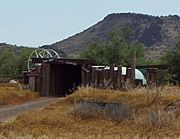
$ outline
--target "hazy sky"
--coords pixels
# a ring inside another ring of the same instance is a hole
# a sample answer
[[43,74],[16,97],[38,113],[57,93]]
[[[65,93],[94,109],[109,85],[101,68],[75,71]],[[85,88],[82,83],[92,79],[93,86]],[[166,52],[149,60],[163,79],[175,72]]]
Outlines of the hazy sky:
[[40,46],[46,44],[50,44],[59,41],[68,37],[84,30],[101,20],[106,16],[111,13],[133,12],[137,13],[141,13],[160,16],[163,15],[180,15],[180,0],[0,0],[0,42],[4,42],[12,44],[30,46]]

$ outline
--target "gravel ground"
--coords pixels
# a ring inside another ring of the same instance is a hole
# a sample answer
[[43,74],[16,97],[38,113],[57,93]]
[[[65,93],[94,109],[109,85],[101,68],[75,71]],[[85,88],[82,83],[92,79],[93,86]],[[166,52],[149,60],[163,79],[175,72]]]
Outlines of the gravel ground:
[[0,108],[0,121],[6,121],[17,116],[18,114],[32,110],[42,108],[46,106],[57,102],[61,100],[63,98],[45,98],[38,100],[29,102],[22,104],[8,107],[4,108]]

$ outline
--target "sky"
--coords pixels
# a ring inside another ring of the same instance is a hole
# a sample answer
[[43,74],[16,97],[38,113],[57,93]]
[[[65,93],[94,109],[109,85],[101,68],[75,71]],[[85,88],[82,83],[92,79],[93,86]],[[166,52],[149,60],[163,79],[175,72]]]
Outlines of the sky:
[[176,15],[180,15],[180,0],[0,0],[0,43],[4,42],[10,44],[21,46],[25,46],[36,47],[44,45],[51,44],[69,37],[78,33],[97,23],[109,14],[114,13],[125,13],[129,12],[136,13],[140,13],[157,16]]

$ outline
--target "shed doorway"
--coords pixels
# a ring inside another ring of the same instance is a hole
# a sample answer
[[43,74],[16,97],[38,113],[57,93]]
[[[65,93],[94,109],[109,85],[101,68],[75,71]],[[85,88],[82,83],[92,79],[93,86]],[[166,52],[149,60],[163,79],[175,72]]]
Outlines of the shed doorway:
[[49,95],[51,96],[62,97],[72,93],[72,91],[78,87],[81,83],[81,66],[79,65],[60,64],[59,64],[51,64],[50,67],[50,86]]

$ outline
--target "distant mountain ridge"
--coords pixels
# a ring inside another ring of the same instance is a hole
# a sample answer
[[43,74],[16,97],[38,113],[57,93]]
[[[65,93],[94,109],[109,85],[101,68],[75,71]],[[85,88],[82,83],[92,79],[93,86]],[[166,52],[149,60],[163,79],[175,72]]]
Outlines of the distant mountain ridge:
[[[13,45],[5,43],[0,43],[0,54],[5,50],[9,50],[10,49],[16,52],[16,53],[20,53],[23,48],[27,48],[27,46],[21,46]],[[65,51],[59,50],[58,49],[58,54],[62,57],[67,57],[67,55],[63,52]],[[35,48],[33,47],[28,47],[33,49]]]
[[[45,45],[39,48],[48,48],[56,50],[62,57],[75,57],[79,55],[82,51],[86,50],[90,43],[91,43],[97,40],[107,41],[109,32],[113,30],[117,30],[123,26],[129,24],[133,27],[134,35],[133,37],[135,42],[139,42],[144,44],[146,46],[147,50],[147,57],[152,60],[155,60],[159,58],[170,48],[175,48],[176,42],[180,37],[180,17],[176,15],[163,16],[157,17],[159,16],[154,16],[141,14],[131,13],[114,13],[116,14],[111,14],[107,16],[101,21],[92,26],[87,29],[68,38],[50,45]],[[11,48],[18,52],[21,48],[25,47],[23,46],[17,47],[16,45],[12,45],[4,43],[0,43],[0,52],[5,49],[10,47]]]
[[96,40],[100,40],[105,41],[107,38],[108,33],[113,30],[116,30],[123,26],[127,24],[130,24],[133,28],[134,34],[134,41],[136,41],[142,43],[146,46],[147,50],[147,57],[153,60],[158,58],[165,52],[170,48],[174,48],[177,40],[180,36],[180,17],[176,15],[162,16],[160,17],[141,14],[129,13],[117,13],[115,14],[111,14],[107,16],[101,21],[89,28],[80,33],[79,33],[64,40],[55,43],[50,45],[42,46],[44,48],[50,48],[54,49],[58,51],[64,51],[69,57],[73,57],[78,55],[87,48],[90,43]]
[[1,51],[8,49],[6,48],[11,48],[15,50],[16,52],[20,50],[20,49],[26,47],[24,46],[18,46],[5,43],[0,43],[0,52],[3,52]]

